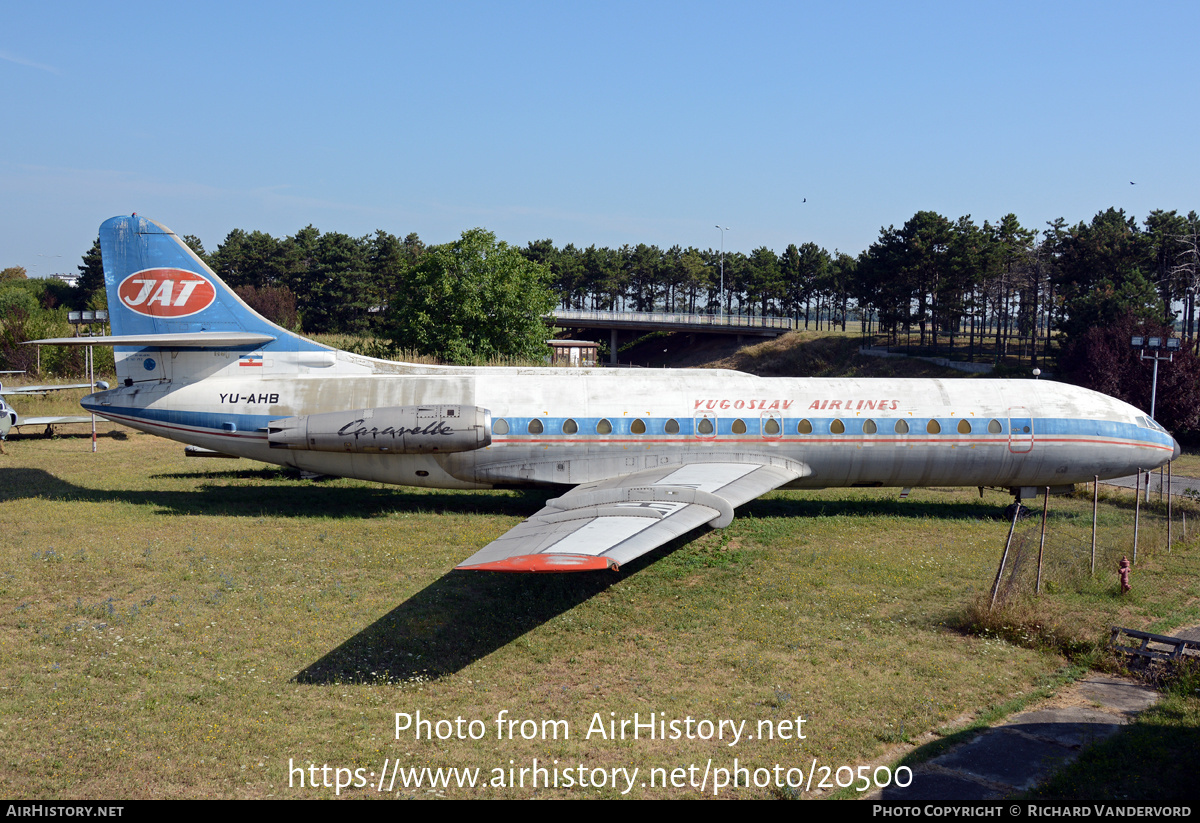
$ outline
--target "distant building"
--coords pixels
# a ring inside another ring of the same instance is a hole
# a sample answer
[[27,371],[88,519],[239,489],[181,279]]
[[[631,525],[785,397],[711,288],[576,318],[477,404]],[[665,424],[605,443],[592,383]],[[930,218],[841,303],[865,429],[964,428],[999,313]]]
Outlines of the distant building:
[[599,344],[591,341],[554,339],[545,341],[552,349],[551,365],[576,367],[583,366],[596,366]]
[[78,273],[59,273],[50,275],[50,278],[60,280],[73,288],[77,286],[81,275]]

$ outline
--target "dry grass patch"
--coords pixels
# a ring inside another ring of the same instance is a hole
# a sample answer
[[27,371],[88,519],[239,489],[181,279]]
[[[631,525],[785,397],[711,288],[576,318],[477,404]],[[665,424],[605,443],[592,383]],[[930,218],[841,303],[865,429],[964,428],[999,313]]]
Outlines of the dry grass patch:
[[[649,770],[712,766],[794,767],[850,765],[1033,690],[1065,665],[1059,653],[956,631],[945,624],[989,587],[1006,529],[1002,494],[919,490],[905,503],[885,489],[776,494],[742,507],[732,527],[678,541],[614,574],[522,576],[453,572],[453,565],[539,508],[551,492],[466,493],[397,489],[352,480],[308,481],[248,461],[186,460],[179,445],[132,432],[122,440],[103,438],[94,456],[88,438],[21,439],[0,460],[0,672],[0,748],[6,792],[11,797],[328,797],[335,788],[299,786],[293,766],[326,765],[378,773],[388,764],[479,769],[486,789],[393,787],[403,797],[621,797],[620,789],[490,785],[498,770],[559,763],[559,768],[640,769],[631,797],[696,797],[699,788],[651,786]],[[1050,598],[1100,631],[1118,607],[1133,609],[1128,625],[1153,625],[1191,613],[1198,594],[1187,566],[1193,551],[1179,546],[1172,555],[1149,552],[1135,574],[1135,597],[1122,601],[1100,591],[1079,591],[1064,577]],[[593,721],[642,719],[656,717],[746,721],[742,740],[588,738]],[[481,740],[395,738],[395,712],[482,721],[488,734]],[[513,720],[567,721],[568,739],[496,739],[499,713]],[[806,739],[746,739],[762,721],[775,724],[803,716]],[[1058,531],[1077,530],[1091,500],[1054,501]],[[769,797],[768,789],[740,787],[727,796]],[[350,793],[374,797],[377,777]],[[1111,503],[1115,536],[1126,511]]]

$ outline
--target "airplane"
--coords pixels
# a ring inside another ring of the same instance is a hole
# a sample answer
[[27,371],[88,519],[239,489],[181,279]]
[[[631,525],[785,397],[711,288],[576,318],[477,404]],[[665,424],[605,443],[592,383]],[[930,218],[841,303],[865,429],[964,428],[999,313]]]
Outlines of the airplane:
[[6,439],[11,429],[27,426],[45,426],[44,435],[49,436],[53,435],[53,425],[72,423],[89,423],[93,419],[89,416],[56,416],[22,417],[12,405],[7,404],[4,398],[18,395],[29,396],[42,396],[53,391],[98,387],[106,391],[110,386],[102,380],[95,383],[34,385],[6,389],[0,382],[0,440]]
[[[254,312],[171,231],[160,224],[136,215],[111,218],[100,227],[112,336],[87,338],[87,343],[114,345],[119,386],[84,397],[82,406],[112,421],[185,443],[204,454],[240,456],[320,474],[415,486],[463,489],[539,486],[564,490],[545,507],[456,566],[468,570],[550,572],[613,569],[701,526],[727,527],[737,506],[778,488],[962,486],[1007,488],[1017,499],[1067,491],[1076,483],[1122,476],[1163,465],[1181,453],[1169,432],[1135,407],[1091,390],[1044,380],[958,379],[762,378],[736,371],[434,366],[387,361],[339,351],[277,326]],[[36,342],[78,344],[76,337]]]

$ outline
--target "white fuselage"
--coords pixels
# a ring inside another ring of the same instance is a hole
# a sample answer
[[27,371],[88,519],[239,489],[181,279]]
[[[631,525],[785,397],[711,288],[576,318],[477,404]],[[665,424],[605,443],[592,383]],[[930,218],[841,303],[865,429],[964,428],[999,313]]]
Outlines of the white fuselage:
[[[1020,488],[1055,486],[1126,475],[1163,464],[1179,452],[1174,439],[1136,408],[1095,392],[1046,380],[769,378],[722,370],[574,370],[554,368],[446,368],[390,363],[341,352],[280,354],[254,363],[222,351],[177,351],[164,355],[145,350],[118,354],[122,374],[146,374],[150,379],[86,397],[84,407],[132,427],[212,450],[319,473],[414,486],[473,488],[519,485],[575,485],[666,465],[749,455],[808,466],[809,472],[790,487],[960,485]],[[270,448],[266,430],[269,422],[296,416],[429,404],[464,404],[491,412],[491,443],[483,448],[449,454],[345,453]]]

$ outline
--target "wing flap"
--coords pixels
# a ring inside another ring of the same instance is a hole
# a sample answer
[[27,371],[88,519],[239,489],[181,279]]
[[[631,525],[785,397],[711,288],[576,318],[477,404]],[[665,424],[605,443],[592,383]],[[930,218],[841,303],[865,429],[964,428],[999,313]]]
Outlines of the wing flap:
[[551,501],[540,511],[458,565],[458,569],[495,571],[556,572],[615,568],[705,524],[723,528],[732,521],[734,507],[809,473],[804,464],[774,465],[765,460],[760,463],[711,462],[656,469],[582,485]]

